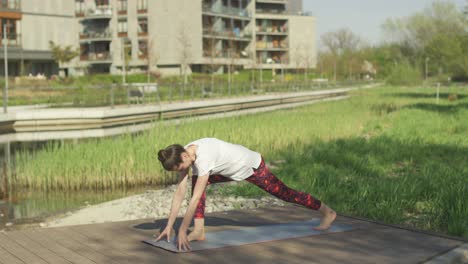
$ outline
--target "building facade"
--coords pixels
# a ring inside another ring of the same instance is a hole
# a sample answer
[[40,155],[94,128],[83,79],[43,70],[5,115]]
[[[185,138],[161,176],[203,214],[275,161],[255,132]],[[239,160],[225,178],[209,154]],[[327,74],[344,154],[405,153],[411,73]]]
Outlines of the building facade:
[[[0,58],[4,60],[4,51],[5,43],[7,46],[8,70],[10,76],[26,75],[30,74],[35,75],[40,74],[48,76],[57,72],[58,67],[52,56],[49,45],[50,40],[64,46],[68,45],[77,46],[78,37],[76,33],[77,29],[74,7],[74,0],[53,0],[41,1],[39,5],[37,0],[0,0],[0,12],[2,44],[0,48]],[[0,64],[0,72],[3,77],[4,71],[4,63]]]
[[48,41],[52,41],[63,47],[71,45],[79,50],[79,56],[67,63],[61,65],[70,75],[83,75],[89,73],[106,73],[119,74],[125,71],[133,72],[157,70],[164,74],[179,74],[184,71],[207,72],[222,72],[234,68],[294,69],[315,67],[315,18],[302,12],[302,0],[90,0],[44,0],[39,6],[35,0],[0,0],[6,7],[1,6],[0,17],[8,26],[9,61],[12,68],[10,74],[35,74],[42,72],[48,75],[57,71],[57,65],[52,58]]

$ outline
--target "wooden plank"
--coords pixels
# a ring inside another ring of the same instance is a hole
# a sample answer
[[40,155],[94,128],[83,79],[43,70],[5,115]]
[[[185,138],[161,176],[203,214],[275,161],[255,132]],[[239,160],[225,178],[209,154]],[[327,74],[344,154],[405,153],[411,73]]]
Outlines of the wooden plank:
[[34,241],[47,248],[56,254],[64,258],[72,263],[86,264],[90,264],[95,263],[89,259],[78,254],[67,248],[62,245],[62,241],[60,241],[52,237],[45,232],[40,232],[37,230],[31,230],[24,234],[28,237]]
[[100,238],[100,235],[95,234],[88,236],[79,231],[76,230],[72,227],[70,228],[62,229],[72,236],[75,240],[87,245],[94,250],[99,252],[108,257],[113,259],[117,259],[119,263],[135,263],[135,259],[132,255],[127,252],[120,249],[115,248],[111,246],[104,240]]
[[18,232],[8,232],[4,234],[18,244],[32,252],[45,261],[49,263],[65,264],[69,264],[70,262],[59,256],[58,256],[53,252],[37,243],[37,242],[33,241],[27,237],[22,232],[16,231]]
[[7,236],[4,234],[0,234],[0,239],[2,247],[11,254],[18,258],[22,261],[29,264],[30,263],[46,264],[46,262],[42,259],[25,248],[13,241]]
[[0,263],[5,264],[22,264],[26,263],[22,261],[21,260],[10,253],[1,247],[2,245],[2,243],[0,243]]
[[75,234],[67,229],[50,228],[43,232],[51,233],[50,234],[62,242],[64,246],[78,253],[83,256],[84,256],[97,263],[102,263],[117,264],[117,259],[113,259],[110,257],[106,256],[100,252],[94,249],[86,243],[81,242],[75,238]]
[[142,242],[143,239],[149,238],[139,233],[134,230],[130,230],[128,226],[123,227],[117,223],[113,224],[109,224],[89,225],[72,227],[73,230],[82,234],[103,244],[108,248],[113,248],[115,251],[124,252],[128,257],[120,262],[131,260],[127,263],[153,263],[155,258],[160,258],[162,254],[172,254],[172,253],[160,251],[156,251]]

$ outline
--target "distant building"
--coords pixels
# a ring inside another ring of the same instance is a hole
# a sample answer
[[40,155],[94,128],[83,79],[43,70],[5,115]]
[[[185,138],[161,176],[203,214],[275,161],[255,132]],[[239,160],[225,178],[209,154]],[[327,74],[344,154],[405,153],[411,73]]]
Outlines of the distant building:
[[0,72],[3,77],[4,73],[4,52],[3,47],[4,43],[3,38],[5,32],[2,32],[5,24],[8,48],[9,75],[12,76],[34,74],[32,75],[43,74],[49,76],[57,71],[57,65],[53,59],[49,47],[49,41],[53,41],[62,45],[69,45],[78,46],[78,37],[76,33],[78,29],[75,16],[73,0],[0,0],[0,17],[1,23],[0,27],[1,35],[0,57],[2,61],[0,64]]
[[78,75],[89,73],[106,73],[119,74],[123,72],[124,68],[131,72],[146,71],[147,67],[157,69],[164,74],[179,74],[185,64],[189,64],[191,70],[197,72],[224,72],[229,64],[239,68],[288,69],[312,68],[316,65],[315,18],[302,11],[302,0],[41,0],[39,6],[37,0],[1,0],[0,15],[3,24],[12,25],[7,28],[10,75],[42,73],[48,75],[57,72],[57,66],[53,60],[49,47],[49,41],[53,41],[61,46],[72,45],[80,50],[80,56],[65,65],[69,74]]

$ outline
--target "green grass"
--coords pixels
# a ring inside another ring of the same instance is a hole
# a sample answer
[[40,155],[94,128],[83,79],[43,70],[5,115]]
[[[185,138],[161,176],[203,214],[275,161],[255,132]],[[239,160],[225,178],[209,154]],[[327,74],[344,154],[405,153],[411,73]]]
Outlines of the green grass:
[[[40,190],[49,189],[115,189],[125,186],[137,186],[170,182],[174,180],[173,176],[162,171],[156,157],[157,150],[175,142],[183,144],[201,137],[215,137],[244,145],[261,153],[267,161],[287,160],[274,171],[284,182],[296,189],[309,192],[342,213],[398,224],[460,236],[468,236],[468,206],[466,202],[468,193],[468,87],[453,87],[441,89],[440,102],[436,103],[434,88],[406,88],[386,87],[381,89],[359,90],[349,100],[323,103],[287,110],[214,120],[184,121],[177,125],[167,125],[156,122],[154,129],[137,136],[125,136],[108,139],[91,140],[78,144],[50,144],[44,149],[31,154],[25,151],[16,153],[16,185]],[[254,196],[265,195],[258,187],[248,184],[241,184],[222,190],[227,194]],[[457,94],[457,100],[448,101],[449,94]]]

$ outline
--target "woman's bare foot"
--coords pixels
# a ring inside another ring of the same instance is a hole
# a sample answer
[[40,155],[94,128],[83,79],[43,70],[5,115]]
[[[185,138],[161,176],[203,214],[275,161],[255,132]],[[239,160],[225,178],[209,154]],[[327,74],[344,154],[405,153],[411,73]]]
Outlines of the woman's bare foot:
[[194,230],[188,234],[188,240],[191,241],[204,241],[206,239],[204,230]]
[[314,230],[320,231],[325,230],[330,228],[332,224],[336,217],[336,212],[330,208],[326,205],[322,203],[322,205],[319,211],[322,215],[322,218],[319,226],[314,227]]

